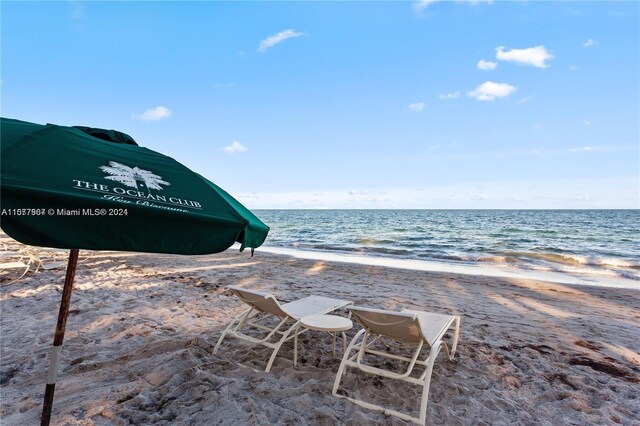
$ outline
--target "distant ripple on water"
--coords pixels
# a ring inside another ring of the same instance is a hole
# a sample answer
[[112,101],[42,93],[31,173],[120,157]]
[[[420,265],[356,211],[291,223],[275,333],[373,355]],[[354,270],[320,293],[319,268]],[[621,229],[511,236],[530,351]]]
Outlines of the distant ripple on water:
[[418,259],[460,263],[490,262],[528,269],[542,269],[604,275],[613,275],[628,278],[640,278],[640,210],[257,210],[257,215],[272,228],[266,245],[301,249]]

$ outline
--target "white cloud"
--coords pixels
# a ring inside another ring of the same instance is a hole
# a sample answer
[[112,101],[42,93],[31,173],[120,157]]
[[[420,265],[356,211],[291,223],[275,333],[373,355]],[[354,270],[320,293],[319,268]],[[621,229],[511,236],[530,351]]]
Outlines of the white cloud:
[[468,96],[480,101],[492,101],[497,98],[506,97],[513,93],[517,90],[516,87],[510,85],[506,83],[497,83],[488,81],[476,87],[474,90],[467,93]]
[[599,44],[600,43],[596,40],[592,39],[588,39],[587,41],[583,43],[583,47],[591,47]]
[[569,70],[573,71],[577,71],[579,68],[575,65],[569,65]]
[[514,49],[506,51],[504,46],[496,47],[496,57],[498,60],[515,62],[519,64],[533,66],[539,68],[547,68],[549,65],[545,62],[555,57],[550,54],[544,46],[539,46],[523,49]]
[[533,95],[529,95],[531,96],[527,96],[515,102],[516,105],[520,105],[521,104],[526,103],[534,99]]
[[413,111],[423,111],[425,107],[425,104],[422,102],[416,102],[418,103],[413,103],[408,105],[408,108]]
[[288,39],[302,36],[304,33],[296,31],[292,29],[287,29],[276,34],[268,37],[260,42],[257,52],[264,53],[268,49],[273,47],[278,44]]
[[593,124],[590,121],[586,120],[582,122],[584,123],[583,124],[586,126],[590,126]]
[[137,119],[143,121],[157,121],[169,118],[172,114],[170,110],[163,106],[158,106],[147,110],[141,114],[132,114],[132,118]]
[[601,146],[595,146],[591,145],[590,146],[586,146],[571,148],[569,151],[573,153],[603,152],[632,152],[637,153],[637,146],[629,145]]
[[237,141],[233,141],[231,144],[221,149],[227,154],[233,154],[247,151],[249,149],[248,148],[244,146],[244,145]]
[[[432,4],[443,0],[418,0],[413,5],[414,9],[418,12],[422,11]],[[493,2],[493,0],[455,0],[455,2],[460,3],[466,3],[475,6],[481,3],[485,3],[489,4]]]
[[214,84],[214,88],[229,88],[234,86],[234,83],[232,82],[230,83],[218,83]]
[[419,11],[421,11],[425,9],[430,5],[434,3],[439,0],[420,0],[414,3],[414,10]]
[[496,62],[481,60],[477,63],[477,68],[481,70],[495,70],[498,64]]
[[[371,193],[367,190],[362,190],[352,189],[347,193],[351,196],[362,195],[368,195]],[[318,195],[320,194],[315,194]]]
[[453,92],[439,95],[439,98],[443,100],[450,100],[455,99],[459,97],[460,93],[459,91],[455,91],[457,92]]
[[584,147],[572,148],[570,151],[575,153],[580,152],[591,152],[597,149],[596,147],[588,146],[582,146]]

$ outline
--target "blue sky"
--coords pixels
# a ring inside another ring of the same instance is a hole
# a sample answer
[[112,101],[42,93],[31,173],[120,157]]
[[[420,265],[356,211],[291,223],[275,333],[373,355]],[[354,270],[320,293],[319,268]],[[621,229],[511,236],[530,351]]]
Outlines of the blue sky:
[[1,2],[1,116],[36,122],[111,128],[131,134],[141,145],[170,155],[222,186],[250,208],[640,208],[640,4],[636,2],[432,2],[273,3],[83,2]]

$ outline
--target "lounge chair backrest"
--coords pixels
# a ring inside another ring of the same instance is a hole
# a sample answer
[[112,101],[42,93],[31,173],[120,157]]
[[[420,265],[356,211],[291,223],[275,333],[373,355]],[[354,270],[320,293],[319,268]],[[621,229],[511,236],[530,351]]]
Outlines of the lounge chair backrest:
[[416,314],[359,307],[348,307],[355,319],[368,331],[373,334],[385,336],[406,344],[417,344],[422,341],[427,343],[420,330],[420,326]]
[[242,288],[234,286],[227,286],[228,289],[244,302],[260,312],[273,314],[281,318],[289,316],[286,312],[284,312],[279,303],[274,296],[270,294]]

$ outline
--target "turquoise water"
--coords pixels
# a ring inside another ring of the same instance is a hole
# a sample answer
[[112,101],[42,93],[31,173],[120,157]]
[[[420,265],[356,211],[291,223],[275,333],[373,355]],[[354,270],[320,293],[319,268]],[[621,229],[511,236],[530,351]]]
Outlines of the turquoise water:
[[482,262],[507,265],[518,268],[573,272],[582,274],[611,275],[640,280],[640,210],[257,210],[256,214],[272,228],[265,245],[306,250],[428,260],[459,264],[475,264]]

